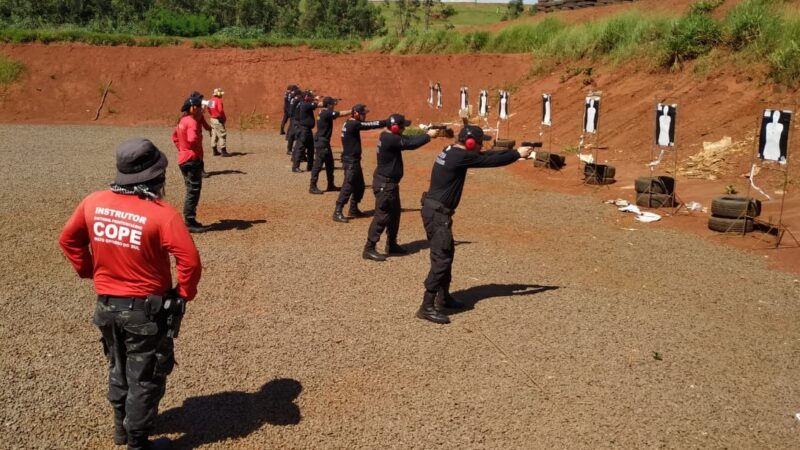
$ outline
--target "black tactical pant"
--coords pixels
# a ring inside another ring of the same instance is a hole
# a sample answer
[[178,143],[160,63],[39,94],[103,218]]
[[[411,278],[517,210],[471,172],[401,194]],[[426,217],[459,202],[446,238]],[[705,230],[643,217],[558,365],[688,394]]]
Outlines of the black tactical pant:
[[430,255],[431,267],[424,284],[427,291],[435,292],[442,287],[448,293],[452,276],[451,274],[455,248],[452,232],[452,212],[441,207],[429,201],[424,201],[421,213],[424,226],[430,245]]
[[338,199],[336,203],[342,206],[351,200],[351,206],[360,203],[365,192],[365,183],[360,160],[343,157],[344,179]]
[[329,141],[322,139],[314,140],[315,150],[315,154],[311,174],[310,185],[315,186],[317,185],[319,174],[322,169],[323,164],[324,165],[327,178],[327,187],[330,189],[334,187],[334,162],[332,150]]
[[295,138],[295,128],[292,122],[290,120],[289,124],[288,129],[286,136],[287,144],[287,154],[292,154],[294,146]]
[[285,132],[285,126],[289,118],[288,111],[284,111],[280,126],[280,132],[283,133]]
[[199,202],[202,186],[202,175],[204,168],[204,162],[201,160],[190,160],[179,166],[184,178],[186,189],[183,212],[186,221],[196,219],[196,210]]
[[392,243],[396,243],[399,230],[401,211],[400,191],[398,183],[383,179],[376,175],[373,184],[373,189],[376,199],[374,214],[368,233],[368,240],[373,243],[377,243],[384,230],[387,230],[387,242]]
[[[107,304],[98,298],[93,322],[101,331],[103,348],[109,364],[108,375],[108,398],[114,410],[116,421],[122,420],[128,435],[129,449],[136,448],[144,443],[153,430],[159,403],[165,393],[166,379],[175,365],[173,339],[166,336],[167,328],[164,320],[156,316],[155,320],[147,316],[143,310]],[[133,302],[145,302],[142,298]]]
[[296,126],[296,133],[293,152],[292,155],[293,169],[299,168],[301,158],[304,153],[307,159],[307,171],[311,171],[314,159],[314,144],[312,130],[309,128],[301,126]]

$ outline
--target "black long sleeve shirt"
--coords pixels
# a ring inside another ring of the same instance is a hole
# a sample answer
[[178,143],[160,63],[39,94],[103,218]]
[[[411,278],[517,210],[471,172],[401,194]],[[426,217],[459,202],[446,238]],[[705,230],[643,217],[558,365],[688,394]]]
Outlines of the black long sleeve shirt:
[[341,116],[341,113],[324,107],[319,113],[317,119],[317,130],[315,139],[330,142],[333,125],[333,120]]
[[299,126],[311,129],[314,128],[315,124],[314,110],[317,106],[317,103],[302,101],[295,106],[293,124]]
[[402,151],[407,150],[414,150],[429,142],[432,138],[426,134],[415,136],[407,136],[385,132],[381,133],[377,148],[377,166],[374,174],[387,178],[399,180],[402,179],[404,171],[402,155]]
[[291,91],[284,94],[284,114],[289,115],[290,111],[290,107],[291,101],[294,97]]
[[451,145],[443,150],[436,158],[431,175],[431,182],[426,197],[439,202],[447,208],[454,210],[459,205],[467,173],[467,169],[471,168],[492,167],[497,167],[511,164],[519,159],[520,155],[517,150],[493,151],[482,153],[467,150]]
[[293,97],[289,100],[288,107],[288,116],[291,126],[294,122],[294,117],[295,109],[298,103],[298,101]]
[[382,128],[386,126],[386,120],[374,121],[360,121],[353,119],[349,119],[343,124],[341,132],[341,137],[343,149],[342,158],[347,158],[353,160],[360,160],[362,155],[362,147],[360,133],[361,130],[368,130]]

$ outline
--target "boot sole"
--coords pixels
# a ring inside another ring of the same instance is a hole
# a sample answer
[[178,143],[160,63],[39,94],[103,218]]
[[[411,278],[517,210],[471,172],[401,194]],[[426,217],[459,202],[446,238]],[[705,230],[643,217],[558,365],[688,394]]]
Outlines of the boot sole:
[[439,324],[449,324],[450,322],[449,318],[446,318],[446,315],[444,320],[438,320],[430,317],[418,311],[416,314],[416,317],[424,320]]

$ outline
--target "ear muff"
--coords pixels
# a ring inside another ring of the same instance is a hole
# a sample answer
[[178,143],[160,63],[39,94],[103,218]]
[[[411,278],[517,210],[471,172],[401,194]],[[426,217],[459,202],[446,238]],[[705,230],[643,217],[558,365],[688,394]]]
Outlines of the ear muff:
[[464,143],[466,149],[470,151],[474,151],[477,148],[478,144],[476,140],[472,137],[467,137],[467,138]]
[[361,114],[359,112],[355,111],[352,112],[352,117],[356,120],[361,120]]
[[399,134],[401,130],[401,128],[399,124],[395,123],[393,123],[389,128],[392,133],[395,134]]

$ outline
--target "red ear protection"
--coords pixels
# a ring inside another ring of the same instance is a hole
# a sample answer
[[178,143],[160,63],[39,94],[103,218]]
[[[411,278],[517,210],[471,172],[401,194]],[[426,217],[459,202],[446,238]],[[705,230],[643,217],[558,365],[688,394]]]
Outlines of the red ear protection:
[[473,137],[469,137],[465,140],[464,144],[466,149],[470,151],[476,150],[477,146],[477,142]]
[[401,130],[401,128],[399,124],[395,123],[393,123],[389,128],[392,133],[395,134],[399,134]]
[[359,112],[355,111],[353,113],[353,118],[357,120],[361,120],[361,114]]

